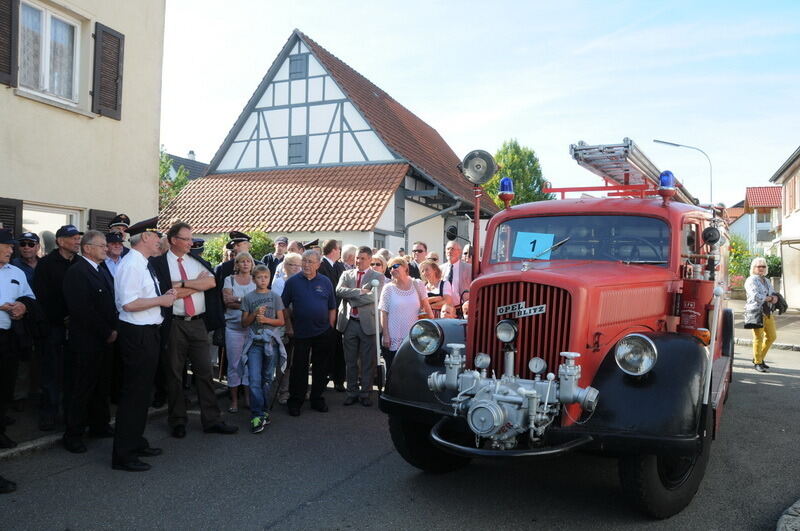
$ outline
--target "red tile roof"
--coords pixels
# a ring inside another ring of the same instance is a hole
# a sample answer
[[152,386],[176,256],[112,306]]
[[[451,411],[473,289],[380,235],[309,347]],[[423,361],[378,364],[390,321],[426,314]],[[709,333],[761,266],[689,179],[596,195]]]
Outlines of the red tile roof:
[[760,208],[781,208],[781,186],[761,186],[759,187],[746,187],[745,209]]
[[[365,117],[388,147],[407,160],[415,167],[470,204],[474,196],[471,185],[457,169],[460,160],[438,132],[367,79],[300,31],[294,30],[315,55],[349,98],[363,113]],[[500,209],[488,198],[481,202],[484,211],[495,213]]]
[[737,219],[745,213],[745,209],[741,207],[730,207],[726,208],[725,212],[729,223],[733,223]]
[[213,234],[227,232],[231,230],[277,232],[316,231],[372,231],[410,167],[404,163],[392,164],[312,167],[213,174],[190,182],[159,215],[159,226],[165,228],[179,219],[192,225],[197,234]]

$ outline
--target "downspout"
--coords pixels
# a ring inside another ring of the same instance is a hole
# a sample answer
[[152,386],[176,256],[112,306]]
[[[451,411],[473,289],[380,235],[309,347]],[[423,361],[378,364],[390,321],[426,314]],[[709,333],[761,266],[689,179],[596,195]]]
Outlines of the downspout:
[[457,199],[454,205],[432,214],[412,222],[404,226],[405,238],[405,244],[404,248],[408,251],[410,249],[409,244],[409,228],[413,226],[434,218],[441,215],[444,215],[459,208],[462,203],[462,199]]

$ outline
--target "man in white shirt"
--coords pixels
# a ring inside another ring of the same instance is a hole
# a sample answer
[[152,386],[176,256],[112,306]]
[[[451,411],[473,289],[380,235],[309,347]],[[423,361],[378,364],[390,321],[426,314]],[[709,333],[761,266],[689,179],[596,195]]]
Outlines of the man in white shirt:
[[208,332],[225,326],[222,311],[221,300],[211,265],[203,259],[189,254],[193,240],[191,227],[187,223],[177,222],[167,231],[167,238],[170,248],[164,255],[154,258],[151,263],[162,289],[174,288],[177,292],[176,300],[166,312],[162,330],[166,340],[162,342],[166,349],[162,364],[168,396],[168,421],[173,438],[182,438],[186,436],[187,414],[182,381],[186,360],[190,360],[200,405],[202,426],[205,433],[233,434],[239,431],[237,427],[223,423],[215,391],[209,354]]
[[128,471],[147,471],[151,466],[138,458],[162,454],[160,449],[150,447],[148,441],[143,437],[147,419],[147,412],[152,396],[154,378],[158,365],[160,346],[159,326],[162,321],[161,308],[171,306],[175,300],[176,291],[171,289],[162,294],[154,274],[149,265],[148,258],[159,254],[160,233],[142,228],[142,232],[131,235],[132,250],[125,255],[118,267],[114,281],[116,306],[119,313],[118,338],[123,366],[123,381],[118,404],[111,468]]
[[452,304],[458,309],[460,309],[462,302],[461,298],[463,293],[468,290],[471,282],[471,266],[461,259],[461,245],[455,241],[449,241],[446,247],[445,253],[447,257],[447,262],[442,269],[442,278],[450,282],[452,289]]
[[[9,264],[13,251],[13,247],[16,243],[10,229],[0,228],[0,418],[5,418],[8,397],[12,396],[16,377],[17,361],[16,343],[12,326],[12,322],[23,318],[27,310],[26,304],[18,300],[23,297],[35,299],[34,293],[28,284],[25,274],[20,268]],[[5,435],[5,424],[0,421],[0,448],[11,448],[17,444]],[[16,484],[0,476],[0,493],[9,493],[16,490]]]

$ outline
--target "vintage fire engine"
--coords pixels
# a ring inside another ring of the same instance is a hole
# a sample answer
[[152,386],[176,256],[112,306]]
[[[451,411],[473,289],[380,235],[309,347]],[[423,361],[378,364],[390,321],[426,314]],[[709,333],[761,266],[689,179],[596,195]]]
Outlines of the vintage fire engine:
[[[574,160],[604,179],[604,186],[555,190],[562,199],[508,207],[514,184],[504,178],[500,190],[507,207],[489,221],[482,255],[476,253],[467,319],[418,320],[395,358],[379,405],[389,418],[391,436],[398,452],[411,464],[426,471],[445,472],[465,465],[473,457],[542,457],[582,449],[618,457],[622,491],[641,509],[655,518],[667,518],[689,505],[702,480],[731,380],[733,353],[733,313],[725,307],[727,240],[720,207],[701,206],[669,172],[661,173],[627,137],[622,144],[591,146],[581,143],[570,147]],[[477,187],[491,175],[494,162],[486,152],[473,152],[464,161],[463,172]],[[608,197],[564,199],[565,191],[605,191]]]

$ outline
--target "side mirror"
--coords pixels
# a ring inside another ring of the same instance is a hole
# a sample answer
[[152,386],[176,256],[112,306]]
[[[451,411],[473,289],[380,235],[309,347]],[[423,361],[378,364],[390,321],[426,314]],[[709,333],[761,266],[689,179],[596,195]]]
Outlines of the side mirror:
[[704,242],[709,245],[713,245],[720,241],[721,235],[719,230],[715,227],[710,226],[704,229],[702,233],[702,238]]
[[451,241],[455,240],[458,236],[458,231],[456,226],[452,225],[447,227],[445,234],[447,239]]

